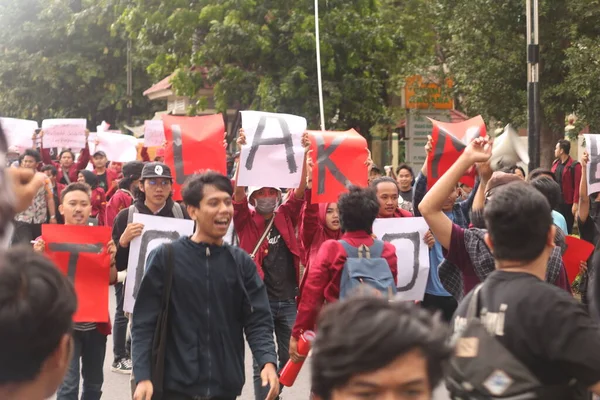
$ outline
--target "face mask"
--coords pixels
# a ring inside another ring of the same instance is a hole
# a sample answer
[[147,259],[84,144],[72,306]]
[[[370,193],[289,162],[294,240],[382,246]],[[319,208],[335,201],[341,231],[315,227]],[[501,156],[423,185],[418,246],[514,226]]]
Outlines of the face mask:
[[277,205],[277,198],[275,197],[268,197],[266,198],[259,198],[255,200],[255,207],[258,213],[263,214],[269,214],[273,213]]

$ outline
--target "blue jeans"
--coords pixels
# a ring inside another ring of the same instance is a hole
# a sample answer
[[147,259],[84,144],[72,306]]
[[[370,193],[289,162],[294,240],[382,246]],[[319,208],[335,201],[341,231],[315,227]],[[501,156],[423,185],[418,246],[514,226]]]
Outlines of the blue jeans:
[[[270,307],[273,318],[275,334],[277,344],[278,362],[279,360],[278,371],[283,368],[289,359],[289,346],[292,330],[295,322],[297,311],[297,302],[293,299],[284,301],[270,301]],[[257,400],[264,400],[268,394],[269,386],[263,388],[260,373],[259,366],[253,357],[253,362],[254,376],[253,374],[255,398]]]
[[[79,391],[80,375],[83,379],[83,387],[81,400],[100,400],[102,394],[103,376],[103,367],[106,349],[107,337],[96,330],[82,332],[74,330],[73,337],[73,354],[69,369],[57,393],[57,400],[78,400]],[[81,371],[80,368],[80,359],[81,361]]]
[[124,299],[124,291],[125,287],[124,283],[118,283],[114,285],[116,300],[116,308],[113,326],[113,348],[114,360],[115,362],[123,358],[129,358],[129,352],[126,346],[128,320],[125,316],[123,309]]

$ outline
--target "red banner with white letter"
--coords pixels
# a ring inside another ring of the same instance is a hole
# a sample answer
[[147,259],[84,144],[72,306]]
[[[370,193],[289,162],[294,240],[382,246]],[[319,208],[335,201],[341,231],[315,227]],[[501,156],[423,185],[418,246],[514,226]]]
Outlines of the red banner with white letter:
[[321,131],[309,131],[311,155],[313,161],[312,180],[312,203],[324,203],[337,202],[339,195],[348,191],[347,187],[351,184],[364,187],[368,186],[368,167],[366,163],[368,156],[367,143],[364,137],[352,129],[345,132]]
[[189,175],[208,170],[212,170],[223,174],[227,174],[226,153],[223,144],[225,129],[223,118],[221,114],[191,117],[163,115],[164,131],[167,144],[165,155],[165,162],[171,169],[173,176],[173,200],[182,200],[181,193],[181,187]]
[[107,251],[107,245],[111,238],[111,227],[98,227],[67,225],[42,225],[42,238],[45,242],[46,253],[54,262],[63,274],[69,277],[74,285],[78,301],[78,308],[73,318],[74,322],[92,322],[105,323],[109,321],[109,306],[108,291],[110,276],[110,256]]

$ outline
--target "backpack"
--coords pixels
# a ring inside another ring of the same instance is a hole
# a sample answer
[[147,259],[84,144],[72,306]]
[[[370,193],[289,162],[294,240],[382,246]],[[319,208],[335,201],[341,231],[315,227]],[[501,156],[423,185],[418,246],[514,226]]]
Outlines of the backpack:
[[[177,202],[173,202],[172,211],[174,219],[175,218],[180,219],[184,219],[184,217],[183,212],[181,207]],[[133,222],[133,217],[134,213],[139,213],[139,211],[133,203],[129,208],[128,211],[128,216],[127,223],[129,224]]]
[[446,386],[452,399],[468,400],[499,399],[542,399],[546,400],[555,399],[572,399],[573,386],[559,385],[552,386],[542,385],[535,375],[487,330],[480,318],[480,294],[483,284],[479,284],[473,291],[472,297],[468,304],[465,329],[459,336],[449,363],[446,378]]
[[375,239],[373,245],[369,247],[364,244],[357,248],[342,240],[339,241],[344,248],[347,254],[347,258],[342,270],[339,300],[343,299],[356,292],[361,291],[366,288],[375,293],[389,298],[393,297],[397,292],[396,284],[388,263],[382,256],[384,245],[383,241]]

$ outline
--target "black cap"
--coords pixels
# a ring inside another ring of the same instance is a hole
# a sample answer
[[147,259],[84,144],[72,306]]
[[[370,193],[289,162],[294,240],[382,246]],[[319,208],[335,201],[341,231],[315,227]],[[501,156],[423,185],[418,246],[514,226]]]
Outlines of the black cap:
[[141,161],[132,161],[125,163],[122,168],[122,172],[124,177],[127,178],[140,179],[144,167],[144,163]]
[[161,178],[172,179],[171,170],[166,164],[158,162],[151,162],[145,164],[142,171],[141,179],[157,178]]
[[103,151],[96,151],[93,155],[92,157],[95,158],[97,156],[101,156],[107,158],[107,156],[105,152]]

